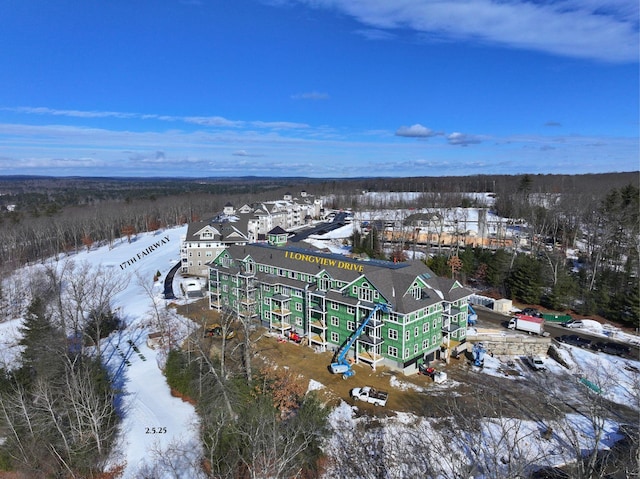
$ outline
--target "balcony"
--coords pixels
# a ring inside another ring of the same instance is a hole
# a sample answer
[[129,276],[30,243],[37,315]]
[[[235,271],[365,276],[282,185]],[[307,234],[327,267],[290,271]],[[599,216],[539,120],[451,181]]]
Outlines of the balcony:
[[378,346],[384,342],[383,338],[368,335],[366,334],[362,334],[358,340],[358,342],[369,345],[374,346]]
[[370,364],[375,370],[375,366],[381,363],[385,358],[380,354],[378,349],[377,351],[372,349],[372,350],[361,351],[357,353],[357,361],[361,361],[367,364]]
[[321,351],[325,351],[327,346],[326,335],[324,334],[315,334],[313,333],[309,335],[309,344],[312,348],[315,344],[321,348]]
[[326,312],[326,308],[324,304],[325,303],[313,302],[315,301],[310,301],[309,303],[309,307],[310,311],[322,313]]
[[324,319],[316,318],[310,318],[309,323],[310,327],[316,329],[323,330],[323,331],[327,329],[326,322]]
[[443,311],[443,317],[447,318],[456,319],[457,315],[461,313],[461,309],[456,307],[451,307]]
[[444,335],[449,335],[457,331],[464,329],[463,327],[456,323],[449,323],[451,322],[444,324],[443,323],[442,332]]
[[251,296],[247,297],[242,297],[240,300],[241,305],[248,307],[248,306],[252,306],[256,304],[256,300],[254,296]]

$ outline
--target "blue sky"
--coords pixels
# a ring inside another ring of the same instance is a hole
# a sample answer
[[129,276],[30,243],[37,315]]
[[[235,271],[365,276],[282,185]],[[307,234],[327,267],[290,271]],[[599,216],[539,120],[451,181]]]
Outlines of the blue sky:
[[639,170],[639,5],[635,0],[113,0],[0,0],[0,175],[21,174],[99,176],[305,176],[309,177],[420,176],[538,173],[590,173]]

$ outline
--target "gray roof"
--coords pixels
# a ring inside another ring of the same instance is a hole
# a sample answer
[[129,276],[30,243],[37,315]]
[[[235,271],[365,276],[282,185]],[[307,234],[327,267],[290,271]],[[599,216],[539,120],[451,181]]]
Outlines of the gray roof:
[[[418,260],[397,263],[387,261],[355,259],[343,255],[327,253],[316,250],[287,246],[277,247],[265,244],[230,245],[227,250],[233,258],[243,259],[250,255],[256,263],[272,265],[283,269],[302,272],[315,277],[324,270],[334,279],[346,283],[350,283],[363,276],[378,290],[397,312],[406,313],[443,301],[453,301],[472,295],[471,291],[458,285],[456,281],[450,279],[437,277],[425,264]],[[405,294],[419,276],[428,283],[429,287],[424,289],[422,299],[416,299],[410,294]],[[328,292],[328,298],[334,298],[344,302],[347,298],[336,292]],[[278,277],[277,283],[290,283],[283,277]],[[300,285],[299,281],[291,280],[291,286]]]
[[[248,240],[246,234],[249,215],[234,215],[231,217],[223,217],[220,215],[205,221],[201,221],[189,223],[188,226],[185,241],[189,242],[202,241],[208,241],[223,242],[228,241],[232,242],[244,240]],[[202,240],[196,234],[207,226],[210,226],[219,232],[212,239]]]

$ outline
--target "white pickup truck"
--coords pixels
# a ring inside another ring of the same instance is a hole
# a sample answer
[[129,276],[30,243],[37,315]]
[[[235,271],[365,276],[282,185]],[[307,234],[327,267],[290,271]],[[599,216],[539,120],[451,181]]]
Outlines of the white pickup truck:
[[355,400],[359,400],[374,404],[375,405],[385,406],[387,401],[388,395],[387,391],[381,391],[369,386],[367,386],[360,388],[353,388],[350,393],[351,397]]

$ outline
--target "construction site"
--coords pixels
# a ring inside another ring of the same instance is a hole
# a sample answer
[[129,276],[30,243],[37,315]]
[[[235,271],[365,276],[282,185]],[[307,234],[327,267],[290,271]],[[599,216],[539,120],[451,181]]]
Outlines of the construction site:
[[[418,373],[409,375],[383,367],[374,370],[368,365],[363,363],[350,365],[354,375],[345,379],[342,374],[332,373],[331,367],[335,362],[335,352],[317,352],[301,343],[259,327],[251,333],[253,367],[257,370],[263,367],[285,368],[316,392],[328,406],[333,407],[344,401],[356,407],[359,413],[374,416],[389,416],[400,412],[430,417],[451,415],[453,408],[462,408],[469,413],[480,414],[496,407],[492,398],[501,403],[501,408],[509,408],[511,416],[518,416],[532,412],[522,410],[523,398],[528,398],[527,404],[535,409],[535,414],[544,417],[556,413],[539,402],[541,376],[534,371],[522,356],[507,356],[492,358],[501,362],[499,369],[500,375],[488,375],[475,365],[472,349],[447,362],[435,361],[430,364],[435,371],[445,372],[447,380],[441,383],[435,382],[432,375]],[[199,325],[206,324],[196,334],[211,358],[219,357],[222,351],[222,338],[218,335],[205,335],[206,325],[221,324],[220,313],[209,309],[206,300],[201,300],[188,306],[178,306],[179,313],[192,319]],[[367,385],[390,393],[385,407],[353,401],[349,395],[351,388]],[[240,371],[241,355],[239,345],[244,339],[239,325],[232,325],[233,337],[226,340],[225,363],[229,369]],[[567,382],[565,386],[561,385],[570,396],[573,382]]]

